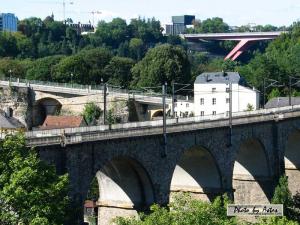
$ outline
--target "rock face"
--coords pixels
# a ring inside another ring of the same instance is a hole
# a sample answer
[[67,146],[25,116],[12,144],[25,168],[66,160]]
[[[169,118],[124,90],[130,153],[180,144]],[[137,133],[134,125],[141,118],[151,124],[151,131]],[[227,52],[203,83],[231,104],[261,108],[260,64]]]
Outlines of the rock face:
[[6,113],[9,117],[13,117],[19,120],[25,127],[30,129],[32,124],[32,119],[31,113],[32,115],[31,98],[30,89],[26,87],[22,88],[10,87],[5,86],[0,86],[0,109]]

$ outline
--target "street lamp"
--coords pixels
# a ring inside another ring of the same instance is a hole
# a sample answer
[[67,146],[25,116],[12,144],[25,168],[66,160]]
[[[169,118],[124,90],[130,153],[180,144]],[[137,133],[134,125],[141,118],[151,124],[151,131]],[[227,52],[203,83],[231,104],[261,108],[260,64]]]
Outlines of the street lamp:
[[10,68],[9,71],[8,71],[10,75],[9,76],[9,80],[11,83],[11,78],[12,70]]
[[71,73],[70,76],[71,74],[71,86],[73,89],[73,75],[75,74]]

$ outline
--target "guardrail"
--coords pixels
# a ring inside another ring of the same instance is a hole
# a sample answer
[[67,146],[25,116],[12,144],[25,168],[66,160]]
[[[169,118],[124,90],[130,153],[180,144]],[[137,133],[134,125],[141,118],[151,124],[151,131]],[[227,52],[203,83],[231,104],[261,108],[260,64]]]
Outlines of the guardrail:
[[[148,128],[163,127],[163,120],[158,120],[154,121],[138,122],[120,124],[106,125],[92,126],[88,127],[70,128],[60,129],[44,130],[25,132],[26,139],[58,136],[65,135],[78,135],[84,133],[106,133],[123,130],[125,131],[128,130],[128,131],[137,129],[142,128]],[[257,110],[255,111],[243,112],[239,112],[233,113],[233,119],[238,119],[249,118],[257,116],[270,115],[275,115],[272,118],[282,119],[284,116],[283,114],[287,112],[300,111],[300,104],[295,106],[291,106],[278,108]],[[167,126],[187,124],[204,123],[214,122],[219,121],[224,121],[227,123],[229,117],[223,113],[216,115],[202,116],[183,118],[167,119],[166,122]]]
[[[11,86],[26,87],[50,87],[54,89],[52,90],[63,91],[63,89],[67,90],[72,93],[78,93],[78,91],[84,93],[88,94],[91,93],[103,93],[104,86],[102,85],[84,85],[73,83],[61,83],[44,81],[30,80],[16,78],[10,77],[12,78],[5,78],[1,79],[3,85]],[[139,90],[132,90],[122,89],[122,88],[111,85],[107,85],[107,92],[110,93],[114,93],[117,95],[124,94],[133,96],[156,97],[162,98],[162,94],[160,93],[150,92],[146,92]],[[179,99],[186,98],[183,96],[178,96]],[[167,95],[167,98],[171,98],[171,95]]]

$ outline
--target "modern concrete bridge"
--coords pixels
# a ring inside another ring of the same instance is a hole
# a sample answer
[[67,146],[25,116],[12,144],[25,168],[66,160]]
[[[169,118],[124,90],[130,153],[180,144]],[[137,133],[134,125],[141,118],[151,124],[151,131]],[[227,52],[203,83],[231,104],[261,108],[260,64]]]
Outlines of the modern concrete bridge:
[[[167,144],[164,145],[162,130],[162,121],[123,124],[108,126],[87,127],[70,129],[26,132],[26,138],[28,146],[35,146],[43,160],[55,165],[59,174],[69,173],[71,188],[70,195],[76,207],[82,207],[92,180],[96,176],[99,185],[98,214],[98,225],[109,224],[109,220],[116,216],[134,215],[139,211],[146,211],[151,204],[156,203],[166,205],[177,192],[187,192],[196,198],[210,201],[216,196],[226,192],[238,203],[256,204],[269,203],[272,196],[279,177],[286,172],[289,178],[289,186],[293,194],[300,190],[300,106],[288,107],[238,113],[234,114],[232,132],[229,131],[228,120],[226,116],[184,118],[179,120],[171,119],[167,121]],[[82,221],[82,215],[77,214],[78,220]]]
[[194,34],[182,34],[181,37],[189,41],[210,40],[221,40],[223,41],[228,40],[235,41],[239,41],[239,42],[236,46],[225,58],[225,60],[230,59],[233,61],[237,59],[253,42],[265,40],[271,40],[276,38],[282,34],[287,32],[283,31],[279,31],[277,32],[254,32],[232,33],[216,33]]

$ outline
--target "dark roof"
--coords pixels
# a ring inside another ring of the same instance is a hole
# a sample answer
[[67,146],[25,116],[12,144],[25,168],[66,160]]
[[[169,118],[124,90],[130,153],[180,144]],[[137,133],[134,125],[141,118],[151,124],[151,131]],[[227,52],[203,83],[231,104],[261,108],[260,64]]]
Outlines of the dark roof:
[[0,128],[9,129],[24,128],[25,126],[19,121],[15,118],[11,117],[7,117],[5,114],[1,114],[0,112]]
[[8,129],[25,128],[25,126],[17,119],[13,117],[8,117],[6,113],[2,110],[0,108],[0,130],[1,128]]
[[[273,108],[280,107],[289,106],[289,97],[276,97],[278,98],[274,98],[270,100],[266,103],[265,108]],[[292,105],[300,105],[300,97],[292,97],[291,100]]]
[[246,82],[244,78],[240,76],[238,72],[206,72],[196,77],[195,84],[208,84],[206,83],[220,84],[225,83],[225,84],[230,82],[234,84],[239,84],[243,86],[247,86]]
[[73,128],[82,126],[86,125],[86,123],[83,117],[84,116],[50,116],[48,115],[45,120],[43,124],[40,128],[43,129],[52,129],[69,128]]

